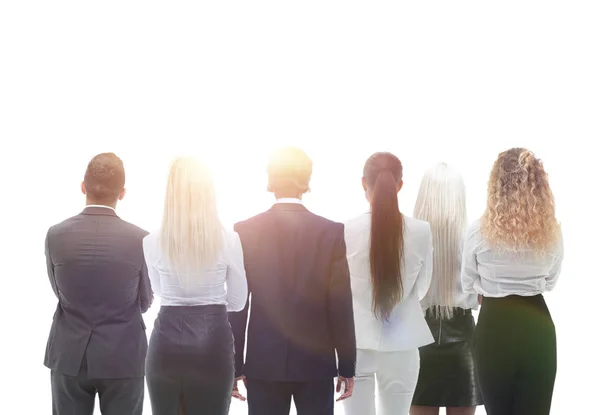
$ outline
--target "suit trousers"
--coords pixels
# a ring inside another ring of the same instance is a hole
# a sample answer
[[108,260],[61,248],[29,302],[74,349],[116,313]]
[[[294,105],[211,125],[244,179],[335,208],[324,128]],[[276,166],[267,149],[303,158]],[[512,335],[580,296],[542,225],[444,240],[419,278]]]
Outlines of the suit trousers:
[[293,397],[297,415],[334,415],[334,384],[333,379],[300,382],[270,381],[247,378],[247,387],[249,415],[289,415]]
[[142,415],[144,395],[144,378],[118,379],[87,379],[87,370],[86,359],[84,356],[81,372],[77,377],[67,376],[51,370],[51,380],[53,415],[93,415],[96,395],[98,393],[101,415]]
[[[361,349],[357,349],[357,361],[355,383],[353,396],[344,401],[345,415],[408,415],[417,383],[420,366],[420,357],[418,348],[406,351],[385,352]],[[377,388],[378,401],[377,410],[375,396]]]

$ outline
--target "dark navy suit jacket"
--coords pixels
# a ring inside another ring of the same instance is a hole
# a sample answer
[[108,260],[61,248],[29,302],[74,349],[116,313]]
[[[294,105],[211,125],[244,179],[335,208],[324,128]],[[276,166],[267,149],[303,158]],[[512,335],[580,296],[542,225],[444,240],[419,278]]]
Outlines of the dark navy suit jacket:
[[[235,341],[236,378],[243,375],[249,378],[273,381],[309,381],[326,379],[338,376],[353,377],[355,373],[356,346],[351,289],[346,253],[343,224],[336,223],[311,213],[302,204],[280,203],[260,215],[234,225],[242,241],[250,298],[244,311],[229,314]],[[247,354],[244,362],[244,350],[248,322]]]
[[58,299],[58,303],[48,341],[44,364],[51,369],[68,376],[78,376],[84,357],[87,364],[87,378],[94,379],[134,378],[144,376],[144,366],[147,349],[147,340],[142,314],[148,309],[152,299],[152,293],[142,249],[142,240],[147,232],[120,219],[112,209],[101,207],[88,207],[80,214],[50,228],[46,238],[46,256],[48,273],[51,285]]

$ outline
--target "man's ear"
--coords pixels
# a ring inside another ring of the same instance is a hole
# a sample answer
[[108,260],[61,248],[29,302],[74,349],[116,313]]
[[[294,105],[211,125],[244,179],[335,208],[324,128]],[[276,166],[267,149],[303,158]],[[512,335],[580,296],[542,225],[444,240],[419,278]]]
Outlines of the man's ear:
[[363,177],[361,181],[362,183],[363,188],[366,193],[367,190],[366,179]]
[[86,191],[85,184],[83,181],[81,184],[81,192],[85,195],[86,195]]
[[123,188],[120,193],[119,196],[118,200],[120,201],[121,200],[125,197],[126,193],[126,189],[124,188]]
[[403,186],[403,181],[401,180],[397,186],[397,192],[399,192]]

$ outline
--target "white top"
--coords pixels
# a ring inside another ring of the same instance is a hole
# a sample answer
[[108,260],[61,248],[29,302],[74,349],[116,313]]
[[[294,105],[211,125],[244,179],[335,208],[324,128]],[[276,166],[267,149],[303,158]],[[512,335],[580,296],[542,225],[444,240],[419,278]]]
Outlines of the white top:
[[[461,272],[460,269],[457,273],[456,286],[454,301],[454,307],[461,308],[467,310],[476,310],[479,308],[478,297],[477,293],[468,293],[463,290],[461,278]],[[426,298],[421,302],[423,310],[425,310],[436,305],[434,299]],[[432,285],[436,283],[435,276],[432,281]]]
[[287,203],[296,204],[303,204],[303,202],[301,199],[293,198],[279,198],[273,203],[276,204],[283,204]]
[[371,216],[369,212],[345,222],[345,238],[347,249],[347,255],[350,272],[353,300],[357,348],[384,351],[396,351],[409,350],[433,343],[434,339],[424,317],[420,302],[428,292],[432,274],[432,255],[433,251],[432,236],[429,223],[404,216],[404,263],[401,269],[404,298],[393,310],[388,321],[379,321],[372,311],[372,297],[370,263],[369,255],[370,245]]
[[[465,293],[462,286],[462,261],[462,246],[464,243],[464,238],[461,245],[461,250],[459,253],[459,258],[458,267],[456,270],[456,285],[454,297],[454,307],[462,308],[466,310],[470,309],[475,310],[479,309],[478,297],[476,293]],[[439,304],[435,304],[434,299],[426,296],[421,302],[423,310]],[[437,283],[436,275],[433,275],[431,285],[432,289],[434,289]],[[434,251],[434,257],[436,254]]]
[[551,290],[555,287],[561,269],[563,257],[563,245],[562,234],[555,248],[542,257],[530,250],[524,250],[516,252],[510,249],[499,251],[491,247],[480,231],[480,221],[478,220],[471,225],[467,232],[464,248],[462,275],[462,285],[465,292],[470,293],[477,293],[487,297],[504,297],[509,295],[532,296]]
[[157,296],[161,297],[161,305],[166,306],[188,306],[218,304],[227,305],[227,310],[232,312],[241,311],[246,305],[248,291],[241,242],[238,233],[231,231],[225,231],[225,248],[216,265],[209,269],[200,271],[195,275],[189,277],[188,281],[194,281],[188,287],[183,287],[178,277],[164,259],[159,246],[158,233],[153,233],[145,237],[143,241],[143,248],[153,292]]

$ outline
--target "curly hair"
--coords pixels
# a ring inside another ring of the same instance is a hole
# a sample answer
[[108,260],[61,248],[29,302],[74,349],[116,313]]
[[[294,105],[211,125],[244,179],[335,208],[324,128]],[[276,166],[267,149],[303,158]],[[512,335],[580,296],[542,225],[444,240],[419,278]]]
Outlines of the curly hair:
[[542,253],[553,247],[560,237],[560,226],[555,216],[555,206],[554,197],[549,185],[548,176],[540,159],[536,158],[532,152],[523,148],[513,148],[500,154],[493,167],[488,184],[488,195],[487,206],[481,221],[481,230],[484,237],[493,244],[511,247],[516,251],[525,248]]

